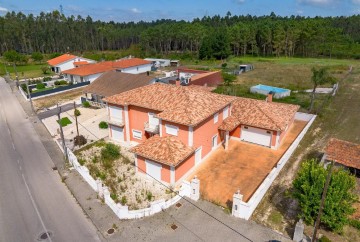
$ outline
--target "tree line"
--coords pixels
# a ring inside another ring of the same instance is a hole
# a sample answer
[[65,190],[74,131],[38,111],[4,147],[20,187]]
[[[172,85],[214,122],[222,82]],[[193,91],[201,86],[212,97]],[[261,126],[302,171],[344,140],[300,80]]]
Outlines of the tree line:
[[284,17],[278,16],[273,13],[267,16],[233,15],[229,12],[223,17],[216,15],[212,17],[195,18],[191,21],[180,21],[165,19],[149,22],[130,22],[126,23],[95,21],[88,15],[85,19],[81,16],[66,16],[57,11],[47,13],[42,12],[36,16],[32,14],[26,15],[20,12],[9,12],[4,16],[0,17],[0,54],[12,50],[22,53],[30,54],[34,52],[48,53],[61,52],[76,52],[118,50],[123,50],[135,45],[141,47],[141,55],[167,56],[172,55],[187,55],[204,59],[214,58],[219,59],[225,58],[230,55],[238,56],[245,55],[263,56],[310,57],[317,57],[360,58],[360,15],[333,17],[314,17],[290,16]]

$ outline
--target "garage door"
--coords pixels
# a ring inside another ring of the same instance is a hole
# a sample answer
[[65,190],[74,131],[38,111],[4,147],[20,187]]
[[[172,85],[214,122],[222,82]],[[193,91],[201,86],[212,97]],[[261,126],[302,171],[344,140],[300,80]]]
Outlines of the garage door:
[[271,131],[269,134],[267,130],[266,130],[250,127],[242,127],[241,134],[241,140],[257,144],[265,146],[270,147],[271,141]]
[[122,128],[115,126],[112,125],[111,128],[112,136],[113,140],[120,142],[118,141],[124,141],[124,135],[123,128]]
[[161,168],[162,168],[161,164],[156,163],[148,160],[146,160],[146,171],[147,175],[151,177],[153,179],[157,179],[155,180],[161,181]]

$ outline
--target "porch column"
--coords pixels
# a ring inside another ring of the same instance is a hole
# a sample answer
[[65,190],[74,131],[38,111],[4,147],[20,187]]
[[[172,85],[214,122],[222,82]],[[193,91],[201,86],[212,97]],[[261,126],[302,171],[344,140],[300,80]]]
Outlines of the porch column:
[[225,134],[225,150],[228,150],[229,140],[229,131],[226,131]]
[[170,166],[170,182],[171,184],[175,184],[175,167],[174,166]]
[[126,104],[124,107],[125,120],[125,124],[126,138],[126,142],[130,143],[130,133],[129,122],[128,107]]

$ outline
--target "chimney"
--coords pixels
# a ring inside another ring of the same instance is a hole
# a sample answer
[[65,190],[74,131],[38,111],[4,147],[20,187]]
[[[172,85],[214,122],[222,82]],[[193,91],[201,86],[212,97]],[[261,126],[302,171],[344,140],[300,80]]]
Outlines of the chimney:
[[180,79],[176,79],[175,83],[177,85],[175,86],[180,86]]
[[272,102],[273,96],[273,92],[271,92],[273,91],[269,92],[267,97],[266,100],[268,102]]

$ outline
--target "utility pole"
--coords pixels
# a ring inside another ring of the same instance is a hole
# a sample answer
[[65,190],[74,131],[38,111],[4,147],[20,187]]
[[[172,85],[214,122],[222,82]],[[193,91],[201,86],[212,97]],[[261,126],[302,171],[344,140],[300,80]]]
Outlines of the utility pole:
[[76,112],[77,108],[76,110],[76,103],[74,100],[74,114],[76,122],[77,136],[79,136],[78,122]]
[[34,114],[35,112],[34,107],[32,101],[31,95],[29,87],[29,80],[25,81],[26,83],[27,91],[31,107],[31,108]]
[[314,242],[316,241],[318,227],[319,227],[321,216],[325,202],[328,188],[329,187],[332,173],[333,165],[334,165],[333,161],[332,161],[328,172],[322,195],[320,206],[317,218],[315,222],[313,235],[311,241]]
[[65,156],[65,159],[68,160],[68,156],[67,149],[65,142],[65,140],[63,130],[61,123],[60,119],[61,121],[60,113],[61,115],[61,105],[60,107],[58,106],[59,111],[57,115],[58,117],[58,121],[60,128],[60,133],[62,141],[62,144]]

